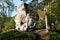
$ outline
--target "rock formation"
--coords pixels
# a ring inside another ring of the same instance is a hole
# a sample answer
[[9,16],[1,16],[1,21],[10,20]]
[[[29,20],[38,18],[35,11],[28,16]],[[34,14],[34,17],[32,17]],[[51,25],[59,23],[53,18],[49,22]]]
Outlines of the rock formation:
[[27,4],[23,3],[24,4],[21,4],[18,8],[17,14],[15,18],[16,28],[16,30],[21,31],[31,31],[31,29],[35,27],[36,23],[36,21],[37,17],[32,15],[32,13],[29,13],[27,9]]

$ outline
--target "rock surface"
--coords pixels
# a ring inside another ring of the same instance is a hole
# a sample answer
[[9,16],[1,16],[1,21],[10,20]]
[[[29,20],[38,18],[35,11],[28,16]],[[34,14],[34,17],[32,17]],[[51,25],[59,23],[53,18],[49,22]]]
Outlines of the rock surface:
[[31,28],[34,28],[36,24],[36,21],[37,17],[32,15],[33,14],[28,12],[28,14],[25,7],[25,6],[24,2],[23,4],[21,4],[18,8],[17,14],[15,18],[16,28],[16,30],[21,31],[27,31],[28,28],[28,31],[31,31]]

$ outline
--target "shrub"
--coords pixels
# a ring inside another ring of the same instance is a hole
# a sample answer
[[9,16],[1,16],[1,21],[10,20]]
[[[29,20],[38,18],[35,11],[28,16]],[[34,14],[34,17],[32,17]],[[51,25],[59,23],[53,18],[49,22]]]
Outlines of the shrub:
[[11,31],[5,33],[1,33],[0,35],[0,39],[3,40],[33,40],[38,36],[34,33],[30,32],[19,32],[15,30]]

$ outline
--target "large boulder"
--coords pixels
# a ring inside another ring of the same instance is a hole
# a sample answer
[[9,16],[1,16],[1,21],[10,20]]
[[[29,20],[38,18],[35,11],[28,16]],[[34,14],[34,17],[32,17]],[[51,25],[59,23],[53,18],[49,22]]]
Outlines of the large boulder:
[[[16,30],[21,31],[31,31],[31,29],[35,27],[36,23],[36,21],[37,17],[32,15],[32,13],[27,12],[27,9],[26,11],[27,8],[26,9],[27,6],[27,4],[23,4],[25,3],[21,4],[18,8],[17,14],[15,18],[16,28]],[[25,5],[26,5],[26,6],[25,6]]]

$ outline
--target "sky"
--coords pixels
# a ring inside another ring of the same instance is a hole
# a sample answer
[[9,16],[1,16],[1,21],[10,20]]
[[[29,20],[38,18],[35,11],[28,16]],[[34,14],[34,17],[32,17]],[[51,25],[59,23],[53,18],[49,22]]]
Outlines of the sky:
[[[17,9],[19,5],[23,3],[22,1],[18,0],[13,0],[14,5],[17,6]],[[12,15],[12,16],[16,15],[16,12],[18,11],[14,11]],[[29,3],[33,0],[29,0],[25,3]]]
[[16,6],[20,5],[22,2],[23,1],[17,0],[13,0],[13,1],[15,5]]
[[[19,5],[23,3],[22,1],[18,0],[13,0],[14,5],[17,6],[17,9]],[[14,11],[12,15],[13,16],[15,16],[17,11]],[[29,0],[25,3],[29,3],[33,0]],[[38,1],[41,2],[41,0]]]
[[[22,4],[22,1],[18,0],[13,0],[13,1],[15,5],[16,6],[20,6],[18,5]],[[29,3],[33,0],[28,0],[27,3]]]
[[[18,7],[22,2],[19,0],[13,0],[14,5]],[[12,16],[15,16],[17,11],[14,11],[12,14]]]

